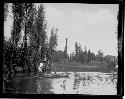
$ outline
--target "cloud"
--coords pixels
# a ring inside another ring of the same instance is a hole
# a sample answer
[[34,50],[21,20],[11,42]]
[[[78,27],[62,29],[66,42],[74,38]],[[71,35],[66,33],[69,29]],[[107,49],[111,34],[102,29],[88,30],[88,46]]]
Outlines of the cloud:
[[68,9],[64,11],[63,9],[59,9],[55,7],[48,6],[46,7],[48,23],[52,26],[59,29],[58,36],[58,44],[57,48],[63,50],[64,50],[65,42],[65,38],[68,37],[68,53],[72,53],[70,52],[74,51],[74,44],[76,41],[81,44],[81,45],[83,49],[86,45],[89,50],[89,48],[92,49],[93,52],[97,52],[97,49],[103,49],[105,53],[106,52],[110,52],[112,51],[107,48],[114,49],[115,49],[115,46],[113,45],[116,41],[115,38],[114,31],[116,31],[117,25],[116,21],[117,23],[116,15],[112,13],[109,9],[98,9],[95,11],[89,10],[84,10],[80,8],[71,10],[69,11]]
[[48,39],[50,36],[50,32],[52,28],[52,27],[57,28],[58,28],[60,32],[60,26],[62,28],[63,25],[61,24],[63,24],[64,14],[61,10],[56,9],[53,7],[45,5],[46,12],[46,16],[48,31],[47,29],[48,33]]
[[74,20],[75,21],[80,24],[87,25],[85,26],[90,25],[94,25],[104,23],[108,22],[106,23],[109,24],[107,23],[111,24],[113,24],[111,23],[116,22],[115,15],[114,17],[113,13],[109,12],[111,11],[107,9],[99,9],[99,10],[95,12],[87,11],[89,10],[84,11],[80,9],[75,9],[77,10],[73,10],[72,13],[72,17]]
[[114,16],[109,10],[105,9],[100,9],[98,12],[94,13],[92,13],[88,21],[89,24],[95,24],[104,23],[109,22],[107,23],[113,24],[111,23],[115,21],[115,17]]
[[48,7],[47,5],[46,10],[46,15],[48,22],[52,25],[57,25],[57,21],[59,23],[64,17],[64,13],[59,10],[52,7]]
[[[84,11],[80,9],[75,9],[77,10],[72,11],[72,19],[76,25],[76,27],[79,26],[82,30],[82,26],[84,31],[80,31],[80,29],[78,28],[72,28],[72,30],[76,32],[76,36],[72,36],[76,38],[74,39],[78,41],[82,44],[82,47],[86,45],[87,45],[87,47],[91,49],[95,52],[98,49],[96,48],[100,49],[103,49],[104,51],[105,52],[109,54],[110,53],[115,53],[116,49],[114,48],[117,46],[113,45],[117,43],[117,41],[115,35],[116,34],[114,34],[117,28],[117,22],[116,15],[113,14],[110,10],[106,9],[99,9],[95,12],[90,12],[92,11],[86,10],[84,13]],[[112,48],[115,51],[111,51]],[[77,32],[82,32],[80,33]],[[76,29],[78,30],[75,30]],[[77,39],[78,38],[80,39]]]

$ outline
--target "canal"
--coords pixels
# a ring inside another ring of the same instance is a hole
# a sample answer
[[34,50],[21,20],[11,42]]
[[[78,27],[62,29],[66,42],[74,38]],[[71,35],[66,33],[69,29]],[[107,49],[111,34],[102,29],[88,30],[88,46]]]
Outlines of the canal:
[[[92,72],[68,72],[70,73],[69,77],[57,78],[45,78],[41,77],[37,78],[33,77],[25,78],[16,78],[9,80],[11,79],[6,80],[5,87],[5,93],[11,93],[28,94],[81,94],[98,95],[117,95],[117,74],[110,73]],[[59,73],[63,73],[61,72],[56,72]]]

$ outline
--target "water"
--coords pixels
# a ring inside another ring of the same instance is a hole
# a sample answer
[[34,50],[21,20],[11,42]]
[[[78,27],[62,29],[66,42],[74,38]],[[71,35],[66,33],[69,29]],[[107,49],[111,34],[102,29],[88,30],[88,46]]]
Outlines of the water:
[[[6,91],[8,92],[14,93],[33,94],[82,94],[99,95],[116,95],[117,93],[117,76],[118,75],[109,73],[91,72],[70,72],[70,74],[68,78],[40,78],[22,79],[16,79],[12,81],[9,82],[11,86],[11,87],[8,85],[7,89],[8,88],[10,87],[11,88]],[[57,73],[62,73],[60,72],[59,72]]]

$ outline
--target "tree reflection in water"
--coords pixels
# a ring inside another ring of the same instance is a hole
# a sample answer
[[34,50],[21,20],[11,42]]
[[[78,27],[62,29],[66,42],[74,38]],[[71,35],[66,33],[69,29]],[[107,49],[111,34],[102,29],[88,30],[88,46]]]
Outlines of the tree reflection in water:
[[47,78],[40,78],[42,79],[38,79],[37,82],[37,92],[40,94],[52,94],[51,90],[49,89],[53,89],[51,87],[51,80]]
[[[52,79],[52,84],[53,88],[52,89],[55,94],[84,94],[101,95],[115,95],[117,94],[117,90],[116,85],[117,85],[116,80],[117,82],[117,77],[115,78],[111,78],[114,77],[114,74],[109,75],[109,74],[104,73],[92,72],[80,72],[74,73],[72,72],[70,76],[70,78],[68,78],[62,79],[64,78],[56,79]],[[62,85],[66,87],[62,89],[60,86],[62,86]]]
[[27,94],[37,94],[37,89],[36,80],[34,78],[30,79],[26,78],[28,79],[13,78],[14,79],[9,79],[8,82],[5,82],[5,89],[6,87],[5,92],[8,93],[12,93]]
[[12,93],[29,94],[83,94],[100,95],[113,95],[117,94],[117,75],[104,73],[92,72],[79,72],[73,73],[75,72],[70,72],[69,78],[42,78],[44,77],[38,78],[34,78],[18,79],[8,80],[8,81],[5,85],[6,89],[6,93]]

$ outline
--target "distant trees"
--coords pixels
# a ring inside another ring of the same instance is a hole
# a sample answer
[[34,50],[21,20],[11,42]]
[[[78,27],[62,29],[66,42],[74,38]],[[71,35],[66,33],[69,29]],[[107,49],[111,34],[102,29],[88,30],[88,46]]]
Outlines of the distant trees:
[[58,50],[59,51],[54,51],[53,57],[52,60],[54,62],[61,62],[65,60],[66,58],[64,54],[64,51]]
[[114,69],[116,65],[117,63],[118,65],[118,58],[115,56],[110,55],[106,55],[104,58],[105,61],[110,69]]
[[51,31],[51,35],[49,41],[48,51],[49,55],[49,60],[52,61],[54,57],[53,56],[54,53],[57,45],[57,36],[58,38],[57,33],[58,29],[56,29],[52,28]]
[[72,56],[72,59],[77,62],[86,63],[87,64],[89,60],[88,59],[88,51],[87,53],[86,48],[85,46],[85,51],[83,53],[80,43],[79,46],[77,42],[75,42],[75,56]]
[[66,42],[64,50],[64,56],[68,63],[69,57],[67,53],[67,51],[68,47],[67,49],[67,43],[68,39],[66,37]]
[[[91,53],[90,48],[87,52],[86,48],[86,46],[84,51],[82,51],[80,43],[79,46],[77,42],[75,44],[75,53],[70,54],[70,62],[74,61],[82,63],[88,65],[103,66],[105,66],[112,67],[109,65],[113,62],[111,57],[113,56],[109,56],[108,59],[106,55],[104,58],[103,52],[100,50],[99,50],[97,55],[95,55],[92,51]],[[116,61],[116,57],[115,56],[113,60],[115,60],[114,62],[118,63]]]
[[51,50],[54,49],[52,50],[56,49],[57,43],[57,33],[58,29],[56,29],[52,28],[51,31],[51,35],[49,41],[49,47]]
[[79,46],[77,42],[75,42],[75,61],[79,62],[81,59],[83,55],[83,51],[82,51],[80,43]]

